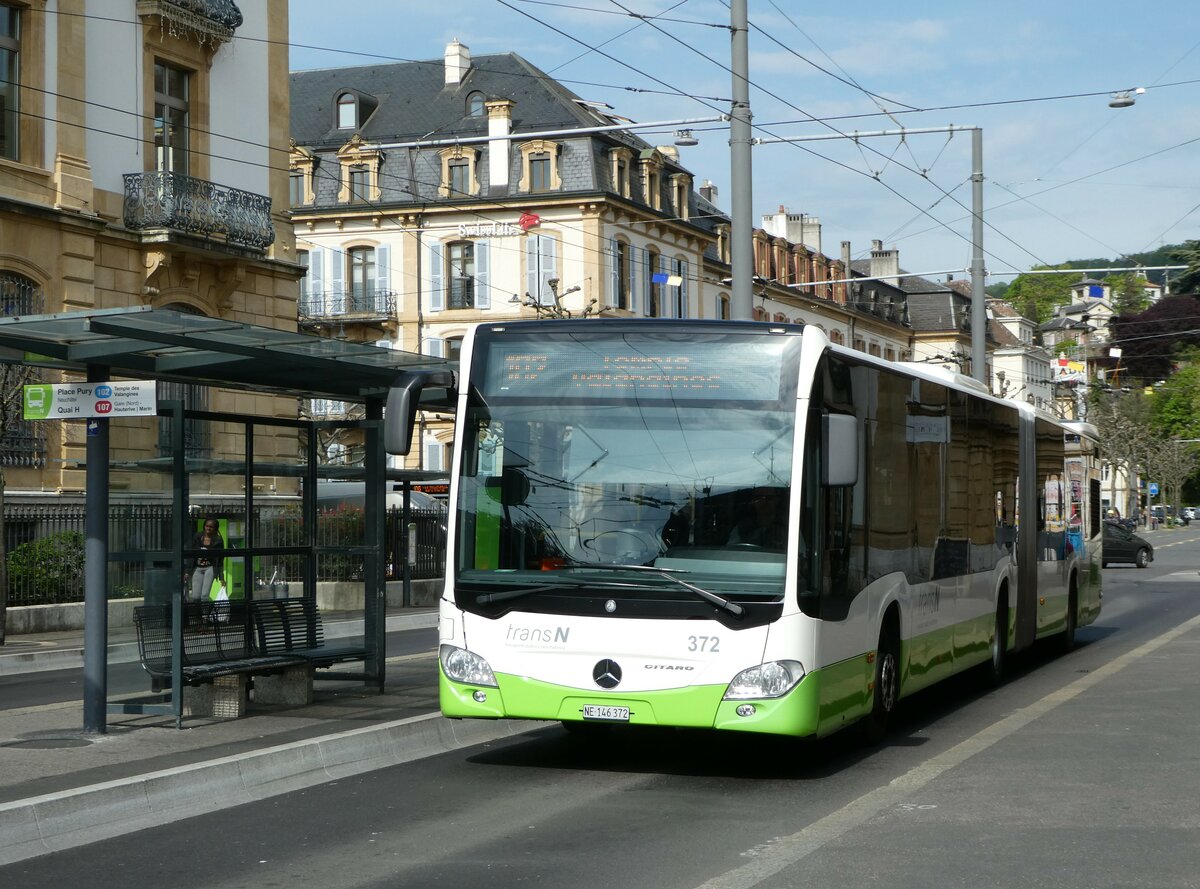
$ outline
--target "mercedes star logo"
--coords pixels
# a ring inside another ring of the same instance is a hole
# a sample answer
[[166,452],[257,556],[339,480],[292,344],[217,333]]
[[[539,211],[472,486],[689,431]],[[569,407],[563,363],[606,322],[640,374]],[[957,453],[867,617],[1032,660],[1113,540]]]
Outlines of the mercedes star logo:
[[615,688],[621,682],[622,672],[620,666],[613,660],[605,659],[598,662],[593,669],[593,678],[597,685],[605,689]]

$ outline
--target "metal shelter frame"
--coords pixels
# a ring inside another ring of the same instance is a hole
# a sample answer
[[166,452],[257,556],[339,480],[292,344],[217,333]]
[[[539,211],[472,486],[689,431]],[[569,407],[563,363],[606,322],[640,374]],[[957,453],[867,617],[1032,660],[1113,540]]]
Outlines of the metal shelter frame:
[[[365,440],[364,641],[368,656],[364,678],[384,686],[386,595],[383,560],[387,469],[382,430],[383,407],[390,387],[402,373],[418,368],[443,368],[450,363],[442,359],[159,308],[132,308],[0,318],[0,361],[86,375],[89,382],[105,382],[115,378],[178,382],[304,398],[326,398],[365,404],[365,419],[354,423],[363,429]],[[107,704],[107,593],[109,477],[109,419],[90,419],[86,447],[86,535],[84,673],[84,732],[105,733],[108,712],[130,712],[130,706],[143,706],[142,712],[165,712],[154,705]],[[174,567],[182,571],[186,509],[186,459],[182,446],[182,423],[175,422]],[[216,420],[314,428],[322,424],[297,420],[212,414]],[[310,435],[310,459],[289,473],[302,475],[306,491],[315,491],[318,471]],[[442,389],[423,396],[431,408],[450,409]],[[178,723],[182,716],[182,691],[175,681],[171,709]],[[179,421],[185,416],[180,404],[162,406]],[[248,443],[245,472],[253,472],[253,456]],[[175,674],[178,679],[180,652],[176,633]],[[315,510],[313,498],[306,496],[306,512]],[[254,496],[247,486],[247,504]]]

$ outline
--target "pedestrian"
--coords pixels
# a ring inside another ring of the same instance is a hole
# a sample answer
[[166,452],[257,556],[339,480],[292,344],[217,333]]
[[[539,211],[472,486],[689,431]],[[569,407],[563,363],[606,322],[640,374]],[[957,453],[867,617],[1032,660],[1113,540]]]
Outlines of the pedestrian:
[[190,548],[200,552],[195,558],[189,561],[189,566],[185,573],[185,584],[190,580],[189,597],[191,601],[200,602],[207,601],[214,579],[223,583],[222,554],[225,544],[219,532],[219,526],[216,519],[208,518],[203,523],[203,530],[193,536]]

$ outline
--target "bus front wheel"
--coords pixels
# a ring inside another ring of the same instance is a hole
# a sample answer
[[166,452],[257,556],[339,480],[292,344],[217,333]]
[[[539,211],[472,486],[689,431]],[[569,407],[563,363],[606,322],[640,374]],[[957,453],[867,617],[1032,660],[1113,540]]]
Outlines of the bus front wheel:
[[870,743],[879,743],[887,733],[889,720],[898,702],[900,681],[899,662],[899,646],[898,635],[893,622],[889,621],[884,626],[881,632],[878,648],[876,653],[872,709],[865,721],[865,738]]

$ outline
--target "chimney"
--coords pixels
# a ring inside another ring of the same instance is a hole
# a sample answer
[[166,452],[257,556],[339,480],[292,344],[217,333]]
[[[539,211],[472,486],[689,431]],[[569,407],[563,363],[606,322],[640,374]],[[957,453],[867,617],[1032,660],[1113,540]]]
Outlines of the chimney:
[[894,286],[899,286],[899,258],[897,249],[886,250],[882,247],[882,240],[873,240],[870,261],[870,277],[881,279]]
[[706,179],[704,183],[698,189],[699,193],[702,198],[710,203],[715,204],[718,194],[718,188],[710,180]]
[[465,78],[471,67],[471,58],[469,48],[456,39],[446,46],[445,55],[445,85],[456,85],[461,83]]
[[513,100],[498,99],[485,102],[488,115],[488,137],[489,189],[493,192],[507,193],[510,163],[511,141],[507,137],[511,132]]

